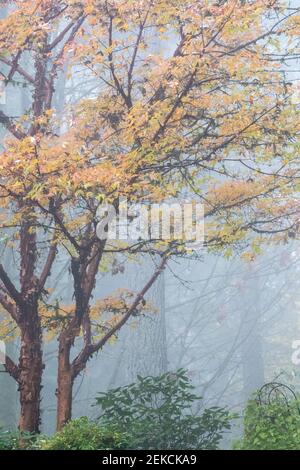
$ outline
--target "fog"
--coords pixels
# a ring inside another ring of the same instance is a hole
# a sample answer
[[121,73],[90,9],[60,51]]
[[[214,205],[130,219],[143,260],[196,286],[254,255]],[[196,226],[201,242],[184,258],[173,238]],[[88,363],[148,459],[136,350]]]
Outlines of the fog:
[[[250,260],[243,259],[238,251],[228,257],[207,252],[205,248],[198,249],[197,256],[178,257],[172,260],[165,271],[146,295],[152,310],[140,316],[132,317],[117,335],[117,339],[106,345],[89,361],[87,367],[76,380],[73,395],[73,417],[87,416],[94,418],[97,412],[93,406],[97,393],[135,382],[138,376],[154,376],[184,368],[202,399],[201,407],[224,406],[241,415],[248,401],[258,389],[268,382],[279,381],[296,387],[300,386],[300,365],[297,359],[297,342],[300,338],[299,321],[300,247],[297,240],[288,240],[286,244],[265,246],[262,253]],[[139,291],[147,281],[155,266],[156,257],[145,254],[134,259],[118,256],[114,271],[100,271],[94,293],[94,300],[100,299],[119,288]],[[43,375],[41,432],[49,435],[55,432],[57,372],[57,338],[50,338],[44,349],[45,370]],[[68,77],[65,70],[60,72],[54,101],[56,112],[60,116],[61,132],[67,125],[67,117],[64,113],[65,106],[78,102],[82,97],[91,98],[97,90],[95,79],[87,73],[83,81],[79,71]],[[17,384],[2,370],[0,376],[0,428],[17,429],[19,408]],[[27,111],[31,104],[30,91],[25,87],[9,84],[3,91],[1,109],[10,116],[19,116]],[[71,287],[70,266],[63,252],[60,252],[51,276],[51,286],[55,291],[55,296],[65,302],[72,302],[73,291]],[[11,279],[17,279],[18,258],[2,241],[1,260],[9,268]],[[222,442],[222,448],[230,448],[234,439],[242,434],[242,424],[239,418]],[[12,357],[18,357],[19,338],[7,343],[7,350]],[[81,344],[79,339],[72,354],[74,358]],[[0,140],[4,140],[6,132],[3,126],[0,132]],[[31,64],[23,57],[23,65],[30,68]],[[6,66],[2,64],[0,70],[7,71]],[[7,12],[2,8],[2,17]],[[297,71],[292,78],[297,79]],[[153,44],[154,49],[160,44]]]

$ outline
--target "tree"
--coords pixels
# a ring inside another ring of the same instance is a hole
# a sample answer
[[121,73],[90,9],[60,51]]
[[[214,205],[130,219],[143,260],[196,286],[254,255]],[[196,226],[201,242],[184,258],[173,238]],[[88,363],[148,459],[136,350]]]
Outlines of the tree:
[[[294,91],[282,70],[282,63],[295,46],[293,40],[299,20],[298,9],[288,9],[279,1],[250,2],[230,0],[208,5],[197,1],[147,0],[128,2],[95,0],[83,1],[38,1],[6,2],[10,7],[7,17],[0,24],[1,62],[6,65],[5,84],[19,79],[32,91],[32,101],[27,112],[21,117],[9,116],[0,111],[0,121],[11,135],[6,141],[0,164],[1,230],[4,242],[13,247],[18,264],[19,283],[13,283],[5,266],[0,264],[1,295],[0,302],[6,316],[4,327],[15,324],[22,338],[18,365],[7,356],[5,369],[19,384],[21,406],[20,429],[37,433],[40,419],[39,408],[43,367],[43,345],[46,329],[58,337],[57,428],[61,428],[71,417],[73,384],[91,357],[103,348],[132,316],[138,315],[145,308],[144,297],[165,267],[171,254],[186,254],[184,240],[147,240],[132,244],[108,242],[97,237],[98,210],[103,204],[112,203],[118,213],[120,197],[126,197],[129,202],[156,203],[182,195],[184,189],[204,203],[206,220],[206,248],[227,251],[251,243],[251,250],[257,252],[264,236],[272,233],[276,239],[297,234],[298,203],[290,196],[297,188],[298,113]],[[155,270],[140,293],[125,292],[94,303],[93,295],[101,265],[120,254],[129,256],[147,253],[160,257]],[[95,87],[88,96],[78,101],[75,90],[73,100],[58,115],[65,122],[60,133],[53,105],[58,75],[66,68],[80,85],[91,79]],[[69,257],[74,302],[64,306],[51,290],[51,270],[60,250]],[[159,36],[161,51],[152,54],[153,39]],[[72,359],[72,349],[76,340],[82,347],[78,355]],[[284,50],[280,36],[289,37],[288,51]]]

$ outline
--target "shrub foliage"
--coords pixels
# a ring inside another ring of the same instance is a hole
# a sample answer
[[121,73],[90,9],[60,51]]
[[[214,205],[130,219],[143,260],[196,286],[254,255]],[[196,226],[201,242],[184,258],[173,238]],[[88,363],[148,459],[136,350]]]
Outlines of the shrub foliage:
[[244,416],[244,435],[242,439],[235,443],[234,448],[246,450],[300,450],[300,422],[299,405],[298,400],[294,399],[290,400],[286,403],[279,399],[275,400],[268,404],[260,405],[256,399],[249,401]]
[[224,431],[230,429],[231,416],[226,409],[217,407],[201,410],[201,398],[194,393],[194,388],[189,379],[185,370],[181,369],[174,373],[167,373],[157,377],[138,377],[137,383],[98,394],[96,401],[101,410],[99,422],[105,425],[116,426],[123,432],[129,433],[131,437],[133,448],[138,449],[216,449],[221,441]]

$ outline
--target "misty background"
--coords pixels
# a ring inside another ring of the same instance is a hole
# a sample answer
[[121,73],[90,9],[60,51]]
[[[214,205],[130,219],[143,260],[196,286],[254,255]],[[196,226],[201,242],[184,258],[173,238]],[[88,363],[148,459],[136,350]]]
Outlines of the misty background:
[[[299,272],[300,245],[294,241],[282,246],[264,248],[264,255],[259,255],[254,261],[245,262],[236,254],[229,259],[204,252],[198,253],[198,259],[180,259],[173,261],[151,290],[148,298],[153,306],[153,311],[141,318],[134,317],[120,332],[117,341],[104,347],[89,363],[87,368],[76,381],[74,396],[74,417],[86,415],[93,417],[96,412],[92,405],[97,392],[134,382],[137,375],[156,375],[181,368],[186,369],[199,394],[203,397],[203,406],[226,406],[235,411],[241,412],[252,393],[266,383],[275,379],[294,385],[299,391],[300,383],[300,365],[294,364],[292,360],[294,341],[300,340],[299,311],[300,307]],[[154,261],[149,255],[131,262],[121,257],[117,260],[114,271],[100,273],[94,296],[95,300],[109,294],[116,288],[127,288],[138,291],[145,283],[153,269]],[[66,104],[74,104],[83,97],[92,97],[99,87],[94,78],[87,74],[82,80],[82,70],[70,77],[64,71],[60,74],[55,99],[56,113],[61,116],[61,127],[65,126],[63,110]],[[54,339],[48,343],[44,352],[45,369],[42,396],[42,432],[49,434],[55,430],[56,346]],[[7,429],[16,427],[18,414],[18,394],[15,382],[6,373],[0,373],[0,425]],[[8,116],[19,116],[26,113],[31,103],[30,91],[19,81],[0,90],[0,107]],[[68,265],[62,253],[52,275],[51,285],[59,293],[55,295],[67,302],[72,295]],[[0,255],[5,265],[11,267],[10,276],[16,276],[15,262],[10,251],[1,243]],[[11,357],[18,356],[18,340],[6,344]],[[240,433],[238,425],[223,445],[229,447],[231,439]],[[0,143],[5,138],[5,131],[0,128]],[[290,78],[297,80],[297,72],[293,71]],[[0,11],[2,18],[6,13],[3,7]],[[5,66],[1,65],[0,70],[5,71]]]

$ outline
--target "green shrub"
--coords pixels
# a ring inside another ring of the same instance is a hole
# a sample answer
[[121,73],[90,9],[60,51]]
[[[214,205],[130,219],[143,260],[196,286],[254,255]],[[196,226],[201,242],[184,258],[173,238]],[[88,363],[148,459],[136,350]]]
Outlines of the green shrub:
[[119,432],[112,427],[100,427],[97,423],[90,421],[85,417],[83,417],[69,422],[63,429],[52,437],[44,441],[41,445],[41,450],[101,450],[124,449],[128,449],[129,445],[129,439],[127,434]]
[[122,432],[127,432],[131,437],[132,449],[216,449],[219,444],[226,429],[230,429],[230,423],[231,417],[227,410],[217,407],[204,410],[200,415],[195,412],[201,404],[201,398],[194,394],[194,388],[188,379],[186,371],[181,369],[175,373],[167,373],[157,377],[138,377],[137,383],[99,394],[95,404],[101,408],[100,424],[106,426],[115,426]]
[[86,416],[70,422],[59,432],[49,438],[42,436],[35,436],[17,433],[0,432],[0,450],[15,450],[20,448],[20,443],[28,449],[55,450],[99,450],[134,449],[217,449],[225,430],[230,429],[231,416],[226,409],[215,407],[203,410],[200,414],[196,412],[201,406],[201,398],[194,394],[194,388],[190,382],[184,370],[180,370],[175,373],[169,373],[156,377],[138,377],[137,383],[100,394],[96,400],[97,406],[101,407],[101,415],[97,421],[90,421]]
[[235,443],[234,449],[253,450],[300,450],[300,417],[298,408],[299,404],[296,400],[290,400],[287,404],[280,400],[274,401],[269,404],[261,405],[255,400],[250,400],[244,414],[244,434],[243,438]]
[[19,433],[0,430],[0,450],[14,450],[18,447],[20,438]]
[[17,431],[5,431],[0,429],[0,450],[17,450],[21,449],[33,450],[39,448],[39,442],[40,436],[33,435],[29,433],[21,433]]
[[36,436],[31,434],[5,431],[0,431],[0,450],[67,450],[102,450],[127,449],[131,446],[128,435],[120,432],[112,427],[100,427],[97,423],[90,421],[85,417],[83,417],[72,421],[65,426],[62,430],[51,437],[41,436]]

